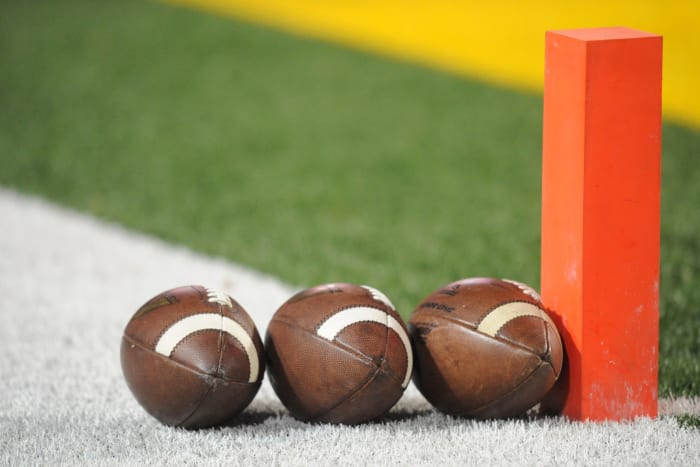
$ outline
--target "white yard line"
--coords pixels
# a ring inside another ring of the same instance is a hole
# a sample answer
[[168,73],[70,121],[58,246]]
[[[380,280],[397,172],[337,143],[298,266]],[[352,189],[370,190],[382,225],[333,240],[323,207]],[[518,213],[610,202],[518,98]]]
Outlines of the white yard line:
[[124,320],[145,301],[161,291],[181,285],[200,284],[226,292],[236,299],[252,316],[260,331],[264,332],[274,311],[294,292],[294,288],[272,277],[218,258],[213,258],[93,218],[49,203],[45,201],[0,188],[0,271],[3,275],[3,289],[12,286],[34,288],[36,295],[47,289],[60,288],[65,296],[70,292],[96,299]]
[[668,398],[659,400],[658,408],[660,415],[691,415],[700,416],[700,398],[696,397],[692,398],[684,397],[679,397],[677,398]]

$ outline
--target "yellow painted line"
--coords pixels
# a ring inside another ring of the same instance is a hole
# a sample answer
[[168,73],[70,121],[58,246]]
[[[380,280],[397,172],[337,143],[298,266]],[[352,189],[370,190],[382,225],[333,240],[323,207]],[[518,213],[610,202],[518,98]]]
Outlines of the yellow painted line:
[[545,30],[608,26],[624,26],[664,35],[664,112],[667,117],[700,129],[700,0],[598,0],[580,1],[533,0],[528,2],[512,0],[489,1],[345,0],[166,0],[173,3],[192,6],[276,27],[299,34],[331,41],[435,67],[459,74],[518,89],[542,91],[544,59],[544,34]]

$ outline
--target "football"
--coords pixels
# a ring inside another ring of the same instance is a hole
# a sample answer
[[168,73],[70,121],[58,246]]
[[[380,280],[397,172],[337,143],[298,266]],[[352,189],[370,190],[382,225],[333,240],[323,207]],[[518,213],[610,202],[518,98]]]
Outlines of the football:
[[164,424],[188,428],[203,428],[223,424],[237,415],[251,402],[260,387],[264,371],[264,353],[261,339],[250,316],[236,301],[226,294],[201,286],[186,286],[163,292],[150,300],[138,309],[126,326],[121,342],[121,361],[124,377],[132,393],[145,410]]
[[413,379],[418,389],[434,407],[447,414],[478,418],[505,418],[519,416],[538,403],[552,387],[558,378],[562,367],[563,349],[559,333],[543,306],[537,293],[531,288],[518,282],[487,278],[470,278],[451,283],[433,292],[420,303],[410,317],[409,326],[416,361]]
[[356,424],[369,421],[383,415],[399,400],[411,378],[413,359],[410,342],[405,325],[388,298],[374,288],[344,283],[317,286],[298,293],[287,301],[277,310],[268,327],[265,339],[268,374],[274,390],[281,401],[295,418],[305,421],[344,424]]

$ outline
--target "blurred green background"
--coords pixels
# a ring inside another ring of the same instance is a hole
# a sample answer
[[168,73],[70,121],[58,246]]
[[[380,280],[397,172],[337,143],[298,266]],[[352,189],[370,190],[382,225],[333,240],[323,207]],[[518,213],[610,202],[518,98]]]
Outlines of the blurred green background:
[[[405,318],[423,296],[445,283],[465,276],[505,276],[539,286],[541,95],[510,91],[432,70],[185,9],[141,1],[99,2],[67,0],[63,1],[0,2],[0,184],[40,196],[153,235],[262,270],[300,287],[333,281],[368,283],[388,293]],[[661,329],[661,395],[700,395],[700,132],[665,123],[663,149]]]

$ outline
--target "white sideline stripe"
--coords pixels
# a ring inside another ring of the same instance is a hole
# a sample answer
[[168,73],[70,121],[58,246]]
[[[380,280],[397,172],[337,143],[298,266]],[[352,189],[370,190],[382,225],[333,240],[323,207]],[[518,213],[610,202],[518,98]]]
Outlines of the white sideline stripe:
[[485,334],[495,337],[499,330],[510,321],[519,317],[528,316],[538,317],[554,325],[549,316],[540,308],[533,304],[525,302],[512,302],[500,306],[494,309],[485,316],[476,329]]
[[249,364],[249,382],[255,382],[258,376],[259,366],[257,351],[251,338],[245,330],[235,321],[230,318],[214,313],[191,315],[175,323],[161,336],[156,345],[155,351],[165,356],[169,357],[179,342],[191,334],[203,330],[217,330],[225,332],[232,336],[241,343],[248,358]]
[[660,415],[674,415],[678,416],[683,415],[691,415],[700,416],[700,397],[672,397],[670,398],[660,398],[658,401],[658,410]]
[[332,341],[342,330],[351,325],[362,322],[375,322],[386,326],[397,334],[404,346],[407,357],[407,367],[402,386],[405,388],[408,384],[411,377],[413,365],[413,356],[410,342],[407,334],[400,323],[393,317],[381,310],[371,307],[359,306],[346,309],[337,313],[324,322],[317,330],[318,335],[330,341]]

